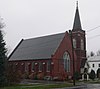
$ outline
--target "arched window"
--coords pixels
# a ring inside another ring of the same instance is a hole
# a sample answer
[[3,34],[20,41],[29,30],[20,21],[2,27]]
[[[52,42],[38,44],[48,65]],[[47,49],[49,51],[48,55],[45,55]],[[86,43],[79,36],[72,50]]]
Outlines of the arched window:
[[76,39],[73,39],[73,47],[76,48]]
[[34,71],[35,69],[35,62],[32,62],[31,68],[33,68],[30,70]]
[[64,68],[66,72],[70,72],[70,56],[68,52],[65,52],[63,56],[64,64]]
[[84,42],[82,38],[81,41],[81,50],[84,50]]
[[51,68],[51,61],[48,61],[47,64],[47,72],[50,72]]
[[42,63],[43,62],[39,62],[39,72],[43,71],[42,70],[42,66],[43,68]]

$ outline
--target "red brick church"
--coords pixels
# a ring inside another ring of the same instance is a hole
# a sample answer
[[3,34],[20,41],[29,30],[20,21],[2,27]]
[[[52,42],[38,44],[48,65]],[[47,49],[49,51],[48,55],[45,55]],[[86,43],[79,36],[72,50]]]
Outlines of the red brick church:
[[[73,69],[78,72],[80,73],[82,68],[84,67],[84,64],[86,60],[86,43],[85,32],[82,28],[79,13],[78,6],[77,4],[76,10],[73,27],[73,29],[68,32],[67,31],[63,33],[56,34],[45,36],[29,39],[22,39],[15,49],[13,51],[9,57],[9,61],[10,65],[16,66],[13,68],[17,68],[17,70],[21,72],[22,76],[23,75],[26,73],[28,74],[29,78],[35,79],[33,78],[37,76],[40,79],[42,79],[46,77],[49,77],[53,79],[57,79],[62,80],[68,78],[72,78],[73,76]],[[74,61],[74,65],[73,67],[73,63]]]

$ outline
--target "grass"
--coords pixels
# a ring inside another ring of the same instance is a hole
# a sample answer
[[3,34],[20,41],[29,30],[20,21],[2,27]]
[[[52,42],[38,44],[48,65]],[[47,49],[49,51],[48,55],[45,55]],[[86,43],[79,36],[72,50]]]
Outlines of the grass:
[[96,84],[100,84],[100,80],[90,80],[88,81],[83,81],[86,83],[90,83],[93,84],[91,83]]
[[31,85],[33,84],[29,85],[23,85],[25,86],[19,85],[13,86],[0,88],[1,89],[46,89],[57,88],[70,87],[74,85],[65,83],[63,84],[43,84],[39,85],[41,84]]

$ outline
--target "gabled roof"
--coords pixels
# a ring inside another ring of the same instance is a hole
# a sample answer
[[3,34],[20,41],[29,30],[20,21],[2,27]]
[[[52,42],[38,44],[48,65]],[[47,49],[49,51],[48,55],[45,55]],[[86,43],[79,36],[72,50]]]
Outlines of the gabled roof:
[[63,39],[65,35],[65,33],[59,33],[61,34],[56,34],[47,36],[39,37],[30,39],[22,40],[12,53],[9,58],[9,61],[22,60],[26,60],[41,59],[46,59],[51,58],[51,54],[52,56],[56,51],[56,50],[60,44]]
[[77,3],[76,11],[75,15],[73,27],[73,30],[82,30],[80,18],[79,14],[78,5],[78,1]]
[[89,57],[87,61],[90,62],[100,62],[100,54],[99,56],[95,56]]

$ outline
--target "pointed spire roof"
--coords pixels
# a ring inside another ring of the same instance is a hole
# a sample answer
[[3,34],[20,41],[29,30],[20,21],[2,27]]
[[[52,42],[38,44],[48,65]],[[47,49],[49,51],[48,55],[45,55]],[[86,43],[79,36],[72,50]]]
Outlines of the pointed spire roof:
[[79,14],[78,5],[78,0],[77,2],[76,11],[74,20],[73,29],[74,30],[82,30],[80,18]]

